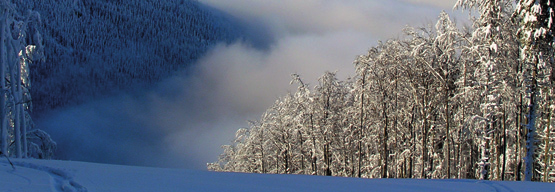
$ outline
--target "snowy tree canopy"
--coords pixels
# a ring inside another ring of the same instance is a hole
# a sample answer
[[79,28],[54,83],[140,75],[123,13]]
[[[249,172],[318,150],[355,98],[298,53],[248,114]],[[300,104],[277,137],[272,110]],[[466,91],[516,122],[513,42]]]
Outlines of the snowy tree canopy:
[[[436,24],[419,28],[407,27],[403,37],[380,42],[354,61],[356,76],[344,81],[338,79],[329,71],[319,79],[319,84],[312,88],[303,83],[300,75],[294,74],[292,82],[300,84],[298,90],[280,98],[260,119],[249,128],[240,130],[235,141],[230,145],[223,146],[225,150],[218,162],[208,164],[209,170],[269,173],[307,174],[373,178],[463,178],[493,180],[523,180],[529,169],[531,180],[553,182],[555,178],[554,144],[555,134],[551,120],[553,108],[552,99],[553,88],[552,77],[553,51],[541,52],[536,60],[527,59],[537,46],[552,47],[551,26],[552,9],[540,5],[553,5],[548,1],[522,1],[516,8],[511,1],[477,0],[459,0],[455,6],[479,15],[471,18],[473,25],[469,28],[458,28],[447,13],[440,13]],[[537,80],[532,79],[530,61],[544,61],[537,68],[542,73],[536,73]],[[537,136],[526,127],[535,121]],[[533,81],[537,81],[537,90],[529,92]],[[525,162],[532,161],[533,169],[524,166]],[[531,106],[536,106],[536,113],[529,113]],[[542,20],[546,25],[530,24]],[[540,41],[547,41],[549,46],[539,45]],[[538,98],[537,103],[530,102],[531,98]]]

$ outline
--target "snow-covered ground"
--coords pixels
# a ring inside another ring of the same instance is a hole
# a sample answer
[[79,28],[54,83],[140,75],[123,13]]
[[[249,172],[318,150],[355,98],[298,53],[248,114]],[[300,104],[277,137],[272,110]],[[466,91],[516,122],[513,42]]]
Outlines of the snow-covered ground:
[[462,180],[430,180],[408,179],[367,179],[315,176],[299,175],[280,175],[212,172],[178,169],[170,169],[138,167],[66,161],[42,160],[14,160],[15,171],[4,158],[0,163],[0,191],[28,192],[55,191],[98,191],[103,192],[118,191],[192,191],[196,192],[251,191],[261,192],[278,191],[312,191],[316,192],[329,191],[461,191],[471,191],[475,192],[486,191],[524,191],[528,192],[535,191],[555,191],[555,184],[551,183],[526,182]]

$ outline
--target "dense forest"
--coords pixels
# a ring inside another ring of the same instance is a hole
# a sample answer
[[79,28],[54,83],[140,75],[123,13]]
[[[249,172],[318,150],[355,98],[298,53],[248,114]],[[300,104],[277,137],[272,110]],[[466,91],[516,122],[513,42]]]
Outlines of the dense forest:
[[0,84],[3,94],[0,98],[0,156],[23,158],[33,158],[48,159],[53,158],[57,145],[46,132],[36,128],[32,119],[56,108],[78,104],[101,96],[105,96],[121,91],[131,92],[134,88],[146,89],[157,82],[190,65],[217,43],[227,43],[245,37],[239,32],[243,26],[229,16],[205,6],[194,0],[178,0],[156,1],[132,0],[121,1],[103,0],[68,0],[46,1],[24,0],[0,0]]
[[446,13],[441,13],[435,25],[405,28],[402,37],[380,42],[355,60],[356,76],[340,81],[333,72],[325,72],[314,87],[304,83],[300,75],[294,73],[292,83],[298,84],[298,89],[278,99],[258,120],[250,122],[250,127],[239,129],[232,144],[224,146],[218,162],[208,164],[208,170],[261,173],[304,174],[373,178],[463,178],[493,180],[525,180],[555,182],[555,132],[552,119],[555,106],[553,102],[555,77],[554,66],[554,2],[547,0],[521,0],[515,3],[511,0],[459,0],[454,7],[471,13],[472,27],[458,27]]
[[102,0],[63,0],[53,1],[20,0],[12,2],[21,13],[31,9],[39,14],[42,19],[37,28],[41,32],[45,47],[45,62],[31,66],[31,80],[35,86],[31,91],[35,102],[33,116],[39,116],[50,109],[79,104],[88,100],[123,90],[128,91],[143,86],[147,87],[190,65],[217,43],[234,41],[241,37],[241,25],[229,16],[205,6],[195,0],[168,0],[162,1],[128,0],[124,1]]

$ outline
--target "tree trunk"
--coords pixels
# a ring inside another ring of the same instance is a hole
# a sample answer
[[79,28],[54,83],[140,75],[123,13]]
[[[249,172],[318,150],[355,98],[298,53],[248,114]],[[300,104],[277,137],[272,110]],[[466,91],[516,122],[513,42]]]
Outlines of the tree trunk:
[[358,134],[358,176],[360,179],[361,175],[362,153],[362,143],[364,122],[364,95],[365,79],[366,74],[364,71],[362,77],[361,95],[360,100],[361,100],[360,113],[360,122]]
[[490,146],[490,140],[488,137],[487,133],[489,130],[490,123],[489,122],[485,129],[484,127],[482,143],[480,144],[481,148],[480,170],[480,180],[489,180],[490,170],[489,172],[490,165],[489,161],[490,155],[490,150],[489,152]]
[[[387,178],[388,176],[388,148],[387,144],[388,138],[388,118],[386,110],[387,104],[384,102],[383,101],[382,108],[382,114],[384,119],[382,144],[382,160],[381,177],[383,178]],[[385,100],[385,95],[384,98]]]
[[414,170],[414,161],[416,150],[416,136],[414,128],[415,116],[415,106],[413,106],[411,117],[411,121],[409,125],[410,131],[411,142],[412,150],[410,154],[409,173],[409,177],[407,178],[413,178]]
[[[20,95],[18,89],[20,81],[18,78],[20,78],[19,72],[20,68],[18,67],[19,63],[16,59],[12,60],[8,59],[8,64],[10,67],[11,76],[10,80],[12,93],[14,98],[14,113],[13,111],[15,117],[14,122],[14,136],[16,156],[18,158],[23,158],[23,146],[22,148],[23,140],[24,139],[22,135],[21,121],[20,114],[21,116],[19,104],[20,100]],[[9,44],[11,51],[16,51],[13,41]]]
[[533,180],[534,172],[535,145],[536,125],[536,113],[537,103],[536,99],[537,89],[538,59],[535,55],[535,62],[536,63],[532,64],[531,79],[530,78],[531,83],[528,86],[529,99],[528,108],[528,117],[526,129],[527,130],[526,145],[525,168],[525,181],[529,181]]
[[7,60],[6,41],[6,34],[7,27],[6,29],[7,21],[7,13],[5,13],[1,19],[0,28],[0,39],[1,37],[0,44],[0,57],[2,63],[0,65],[0,86],[1,90],[0,99],[0,123],[1,129],[0,127],[1,135],[0,152],[5,155],[9,157],[8,150],[9,143],[8,138],[9,133],[8,132],[6,116],[7,116],[6,111],[6,88],[5,84],[6,84],[5,80]]
[[424,86],[424,93],[422,96],[422,101],[421,99],[422,104],[421,113],[423,119],[421,129],[422,136],[421,145],[422,146],[421,167],[420,178],[426,178],[427,176],[426,172],[427,170],[426,168],[426,164],[428,160],[428,146],[427,142],[429,131],[428,114],[429,116],[430,107],[427,103],[427,98],[429,94],[428,86],[426,83]]
[[446,178],[451,178],[450,165],[450,154],[451,152],[449,143],[450,141],[450,128],[449,101],[449,95],[448,91],[446,91],[445,102],[444,107],[445,107],[444,111],[446,118],[446,136],[444,141],[445,147],[444,151],[446,170]]
[[[550,154],[550,142],[551,114],[550,112],[547,112],[547,117],[548,119],[546,127],[545,138],[544,142],[545,140],[544,158],[543,160],[544,168],[543,172],[544,172],[543,178],[543,182],[547,182],[548,180],[550,169],[549,170],[550,164],[549,162],[551,158],[549,154]],[[549,99],[548,106],[549,107],[551,102]]]
[[310,120],[312,132],[312,140],[313,146],[311,154],[311,158],[312,164],[311,162],[312,169],[312,173],[313,175],[317,175],[317,165],[316,148],[316,143],[315,139],[316,135],[315,136],[316,132],[314,130],[314,126],[313,115],[311,112],[310,116]]
[[502,140],[503,138],[502,151],[503,158],[502,161],[503,161],[501,169],[502,169],[501,174],[501,180],[504,181],[505,179],[506,158],[507,154],[506,155],[507,145],[507,135],[506,130],[507,126],[506,122],[507,122],[506,112],[504,108],[503,109],[503,133]]
[[515,181],[520,181],[521,179],[521,175],[522,157],[521,153],[522,154],[521,150],[522,146],[522,138],[523,132],[525,132],[523,125],[523,116],[524,112],[523,111],[524,107],[523,102],[523,96],[524,95],[520,94],[519,107],[519,112],[517,120],[517,136],[516,140],[517,140],[515,149],[516,153],[515,158],[516,166],[514,170],[515,170]]

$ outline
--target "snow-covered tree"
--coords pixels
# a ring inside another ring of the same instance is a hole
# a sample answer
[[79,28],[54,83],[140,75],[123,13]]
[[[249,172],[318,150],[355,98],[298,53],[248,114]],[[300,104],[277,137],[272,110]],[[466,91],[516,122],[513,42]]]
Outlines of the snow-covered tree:
[[449,179],[451,176],[451,151],[452,153],[451,134],[453,132],[452,113],[454,110],[453,98],[455,89],[455,79],[460,71],[459,68],[459,58],[458,53],[460,52],[461,46],[462,36],[455,24],[449,17],[448,13],[442,12],[435,27],[437,36],[434,41],[433,45],[437,56],[437,62],[438,74],[436,76],[441,84],[442,99],[442,111],[444,132],[445,136],[443,143],[444,164],[440,166],[445,170],[443,174]]
[[[512,2],[503,0],[459,0],[455,7],[460,7],[464,9],[471,9],[475,8],[479,14],[478,18],[474,18],[474,31],[469,39],[470,43],[465,49],[477,62],[477,66],[475,72],[477,85],[474,89],[481,99],[480,104],[480,121],[486,121],[482,125],[481,129],[477,130],[480,136],[481,144],[480,143],[481,156],[479,164],[481,168],[480,175],[480,179],[488,179],[491,174],[490,166],[496,169],[495,175],[498,179],[504,177],[504,173],[499,172],[505,169],[505,160],[501,164],[499,158],[502,152],[499,148],[500,135],[506,136],[506,117],[507,111],[516,108],[508,106],[515,100],[511,100],[511,95],[515,94],[514,89],[516,84],[510,82],[515,76],[516,59],[514,56],[516,42],[513,33],[514,26],[510,20],[512,12]],[[494,151],[495,162],[492,166],[491,155]],[[506,154],[503,152],[503,158],[506,159]],[[506,142],[506,138],[502,140]]]
[[[537,137],[538,125],[542,125],[542,116],[544,116],[542,108],[546,107],[551,108],[551,106],[539,105],[544,102],[551,99],[551,89],[553,89],[553,32],[555,28],[553,24],[555,17],[554,11],[555,5],[551,0],[519,0],[515,13],[520,20],[520,27],[518,34],[521,40],[521,52],[524,65],[524,69],[523,73],[526,87],[528,109],[526,131],[526,146],[525,169],[525,180],[529,181],[539,179],[537,171],[538,162],[536,163],[538,142],[539,142]],[[548,98],[541,98],[542,95],[548,95]],[[546,91],[546,94],[541,93]]]
[[[239,166],[251,170],[253,163],[259,167],[269,167],[268,172],[279,173],[292,173],[377,178],[459,178],[503,180],[508,179],[520,180],[523,153],[527,152],[526,162],[535,162],[535,180],[552,181],[555,176],[553,165],[555,131],[551,125],[552,107],[552,52],[547,48],[552,45],[539,42],[545,35],[541,28],[532,30],[532,41],[517,35],[517,26],[527,26],[513,22],[522,17],[513,17],[513,3],[505,0],[459,0],[456,6],[480,15],[470,18],[474,25],[459,29],[446,13],[441,13],[435,26],[405,28],[403,37],[380,42],[354,61],[356,74],[353,78],[343,81],[337,80],[334,74],[327,72],[320,78],[316,87],[312,90],[301,80],[299,75],[293,75],[293,82],[300,84],[297,91],[279,99],[263,116],[258,124],[267,128],[250,127],[248,137],[259,137],[251,140],[264,148],[263,166],[257,158],[242,158],[246,155],[259,153],[254,148],[243,143],[231,146],[234,155],[221,163],[234,169],[226,169],[224,165],[223,171],[234,171]],[[526,121],[529,129],[535,121],[542,131],[535,137],[531,130],[522,131],[522,123]],[[523,143],[525,133],[529,136],[526,148]],[[519,34],[523,34],[529,28],[521,27]],[[518,49],[521,43],[526,48],[524,52]],[[533,59],[520,58],[521,53]],[[248,148],[249,153],[237,152]],[[539,145],[533,138],[541,138]],[[231,154],[229,149],[223,154]],[[541,50],[545,52],[531,52]]]
[[[37,143],[28,142],[28,137],[31,135],[39,136],[38,131],[31,130],[33,125],[31,118],[29,114],[32,106],[30,92],[31,88],[30,75],[30,65],[44,61],[44,47],[41,35],[38,28],[41,24],[41,19],[39,14],[33,11],[19,12],[16,6],[11,1],[3,0],[0,3],[0,39],[0,82],[2,90],[0,97],[0,104],[1,148],[2,153],[8,155],[12,155],[18,158],[24,158],[30,156],[34,156],[38,153],[48,153],[48,155],[41,155],[41,157],[48,158],[52,157],[52,150],[55,149],[55,144],[45,132],[40,132],[39,140],[35,139],[36,142],[45,142],[41,149]],[[30,145],[33,150],[28,150]]]

